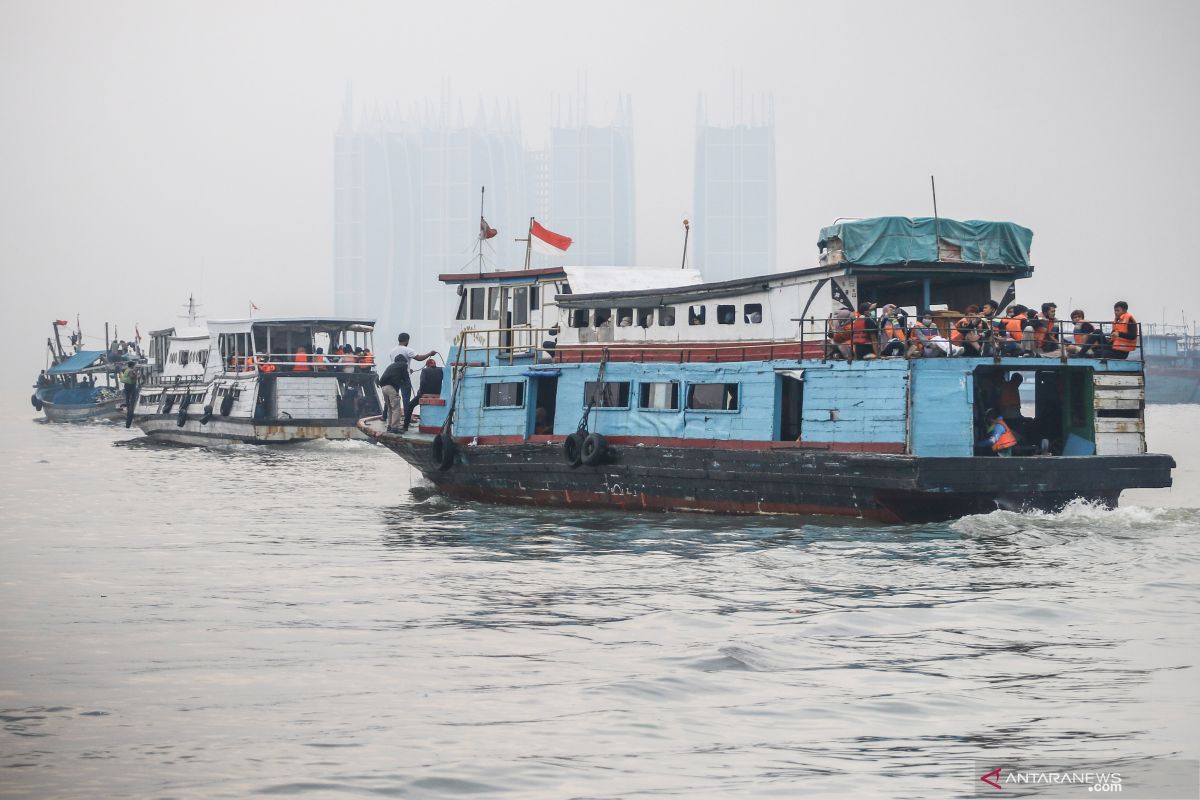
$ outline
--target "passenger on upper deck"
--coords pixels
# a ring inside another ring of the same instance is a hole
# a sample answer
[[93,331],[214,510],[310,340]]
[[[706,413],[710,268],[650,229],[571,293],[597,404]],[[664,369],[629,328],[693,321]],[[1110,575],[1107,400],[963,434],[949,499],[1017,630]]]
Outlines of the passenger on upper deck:
[[874,320],[869,316],[869,312],[875,308],[875,303],[863,301],[859,303],[858,310],[851,315],[850,330],[850,337],[855,359],[872,359],[878,356],[879,346],[877,326]]
[[954,323],[950,338],[951,343],[962,348],[963,355],[971,357],[981,356],[983,345],[990,323],[981,315],[979,306],[972,304],[967,307],[965,315]]
[[1052,302],[1042,303],[1041,309],[1043,319],[1039,320],[1040,326],[1037,330],[1040,344],[1039,353],[1045,357],[1058,358],[1062,357],[1062,333],[1061,324],[1057,318],[1057,305]]
[[1086,321],[1084,310],[1076,309],[1071,312],[1071,318],[1073,325],[1072,338],[1074,343],[1067,345],[1069,355],[1076,355],[1080,357],[1096,357],[1104,347],[1106,343],[1105,337],[1098,331],[1092,323]]
[[1127,359],[1130,353],[1137,348],[1138,324],[1136,320],[1128,311],[1128,304],[1124,301],[1117,301],[1114,305],[1114,321],[1112,329],[1112,333],[1109,337],[1109,346],[1103,353],[1103,358]]
[[878,320],[881,347],[880,352],[880,357],[900,356],[904,355],[907,336],[904,316],[894,304],[887,303],[881,308]]
[[840,308],[828,324],[828,334],[827,344],[832,346],[831,356],[847,360],[851,359],[851,332],[850,328],[851,320],[850,310],[846,308]]
[[292,370],[295,372],[308,372],[312,369],[308,366],[309,356],[304,346],[298,346],[294,354]]

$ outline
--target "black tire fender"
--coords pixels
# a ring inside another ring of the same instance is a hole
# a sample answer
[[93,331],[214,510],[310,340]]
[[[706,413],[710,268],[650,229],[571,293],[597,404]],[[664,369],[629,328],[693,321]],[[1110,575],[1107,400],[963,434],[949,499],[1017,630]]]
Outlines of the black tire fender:
[[590,433],[583,442],[581,454],[582,463],[589,466],[593,466],[603,463],[607,455],[608,447],[606,439],[603,435],[596,433]]
[[182,427],[186,424],[188,417],[187,408],[188,410],[188,404],[185,400],[180,406],[177,415],[176,423],[178,427]]
[[231,413],[235,399],[231,391],[229,391],[222,400],[220,408],[220,415],[227,417]]
[[577,432],[567,436],[563,443],[563,454],[567,464],[572,467],[578,467],[582,461],[583,445],[585,441],[585,433],[581,432]]
[[43,405],[42,403],[36,394],[31,395],[31,403],[35,409],[35,410],[41,412]]
[[430,452],[433,463],[440,471],[445,471],[453,467],[455,456],[455,444],[451,435],[447,433],[439,433],[433,439]]
[[204,408],[204,413],[199,421],[201,425],[206,425],[211,419],[213,415],[213,407],[210,405],[205,405]]

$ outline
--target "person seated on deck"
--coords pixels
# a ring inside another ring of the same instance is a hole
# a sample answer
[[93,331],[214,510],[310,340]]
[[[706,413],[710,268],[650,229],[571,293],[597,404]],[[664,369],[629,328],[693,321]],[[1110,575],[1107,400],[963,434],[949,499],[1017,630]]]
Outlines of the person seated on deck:
[[1050,358],[1060,358],[1063,354],[1063,338],[1061,324],[1057,318],[1057,305],[1052,302],[1042,303],[1041,310],[1041,324],[1038,334],[1040,334],[1038,352],[1040,356]]
[[304,346],[298,346],[294,354],[292,370],[295,372],[310,372],[309,359],[308,352]]
[[363,348],[360,362],[363,366],[361,367],[364,372],[371,372],[374,368],[374,356],[372,352],[369,348]]
[[1024,338],[1023,329],[1026,321],[1027,308],[1019,303],[1009,306],[1005,317],[999,320],[1000,326],[999,334],[1001,338],[997,343],[1000,349],[1001,355],[1007,356],[1018,357],[1023,354],[1022,342]]
[[327,370],[327,358],[322,347],[319,346],[315,348],[312,361],[313,361],[313,372],[323,372]]
[[876,323],[869,315],[870,311],[874,309],[876,303],[864,301],[860,303],[856,312],[852,313],[849,329],[851,334],[850,338],[854,359],[873,359],[878,357],[879,343]]
[[1080,309],[1072,310],[1070,317],[1073,325],[1071,337],[1066,346],[1069,356],[1086,357],[1097,357],[1105,344],[1105,337],[1097,330],[1093,324],[1085,320],[1085,312]]
[[988,448],[999,457],[1011,457],[1017,442],[1016,436],[1001,415],[992,409],[988,409],[984,415],[984,419],[987,424],[987,435],[976,443],[976,448]]
[[972,304],[967,307],[964,317],[956,321],[951,332],[950,340],[952,344],[962,347],[964,356],[977,357],[983,355],[983,346],[989,324],[983,317],[979,306]]
[[940,332],[934,322],[931,311],[924,310],[909,332],[909,347],[908,354],[909,358],[926,357],[938,357],[948,355],[937,343],[937,339],[942,339]]
[[905,319],[894,304],[887,303],[881,308],[878,323],[881,347],[880,352],[881,357],[903,356],[905,352],[907,339]]
[[1128,311],[1128,304],[1124,301],[1117,301],[1114,305],[1114,321],[1112,327],[1112,333],[1108,336],[1109,344],[1100,357],[1125,360],[1137,348],[1138,324],[1136,320]]
[[846,308],[839,308],[834,317],[828,319],[827,328],[829,334],[826,341],[829,357],[847,360],[851,359],[851,348],[850,311]]
[[348,344],[344,344],[341,349],[340,363],[344,365],[341,370],[344,372],[352,372],[356,370],[358,360],[354,353],[353,347]]
[[429,396],[437,397],[441,395],[443,380],[443,371],[432,357],[426,361],[420,376],[418,388],[418,398]]
[[535,420],[534,431],[535,435],[551,435],[553,432],[553,426],[550,421],[547,409],[543,406],[538,405],[535,410]]
[[277,365],[271,362],[265,352],[260,349],[257,354],[258,368],[261,373],[274,373],[277,369]]

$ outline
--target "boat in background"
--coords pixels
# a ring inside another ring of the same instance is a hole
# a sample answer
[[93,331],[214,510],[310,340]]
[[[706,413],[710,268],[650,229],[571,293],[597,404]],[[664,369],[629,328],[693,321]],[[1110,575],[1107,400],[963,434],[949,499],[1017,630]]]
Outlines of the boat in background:
[[[55,422],[76,422],[97,419],[115,419],[121,416],[123,409],[123,393],[115,387],[115,376],[128,362],[119,355],[105,350],[82,350],[82,334],[78,331],[70,338],[75,353],[69,353],[63,348],[59,328],[69,324],[64,320],[56,320],[53,324],[54,337],[46,340],[52,365],[39,375],[31,401],[35,409],[42,412],[47,420]],[[97,385],[97,377],[103,377],[104,385]]]
[[1153,404],[1167,404],[1200,403],[1200,335],[1184,326],[1171,326],[1152,323],[1144,326],[1142,346],[1146,377],[1146,402]]
[[201,447],[232,443],[283,443],[307,440],[366,438],[355,426],[359,417],[382,412],[373,361],[333,352],[346,346],[372,351],[374,320],[340,318],[259,318],[208,321],[206,328],[197,324],[193,313],[187,326],[151,332],[151,373],[141,390],[133,421],[154,440]]

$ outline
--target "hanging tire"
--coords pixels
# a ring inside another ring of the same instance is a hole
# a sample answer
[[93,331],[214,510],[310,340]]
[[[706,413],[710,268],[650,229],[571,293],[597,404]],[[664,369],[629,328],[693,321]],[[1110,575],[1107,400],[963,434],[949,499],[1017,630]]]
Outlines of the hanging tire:
[[187,411],[188,403],[184,402],[179,408],[176,421],[177,427],[182,427],[186,424],[188,417]]
[[35,409],[35,410],[41,412],[43,405],[42,403],[36,394],[31,395],[31,403]]
[[585,441],[585,434],[581,432],[577,432],[567,436],[563,443],[563,454],[567,464],[573,467],[579,466],[582,460],[583,445]]
[[594,466],[603,463],[606,457],[608,448],[606,440],[603,435],[596,433],[590,433],[583,442],[581,454],[582,463],[589,466]]
[[233,393],[227,393],[221,402],[220,411],[221,416],[228,417],[232,410],[235,399]]
[[455,445],[452,436],[447,433],[440,433],[435,436],[431,445],[431,457],[434,464],[440,471],[446,471],[453,466],[455,454]]
[[213,415],[213,407],[210,405],[205,405],[204,408],[204,413],[199,421],[201,425],[207,425],[211,419]]

